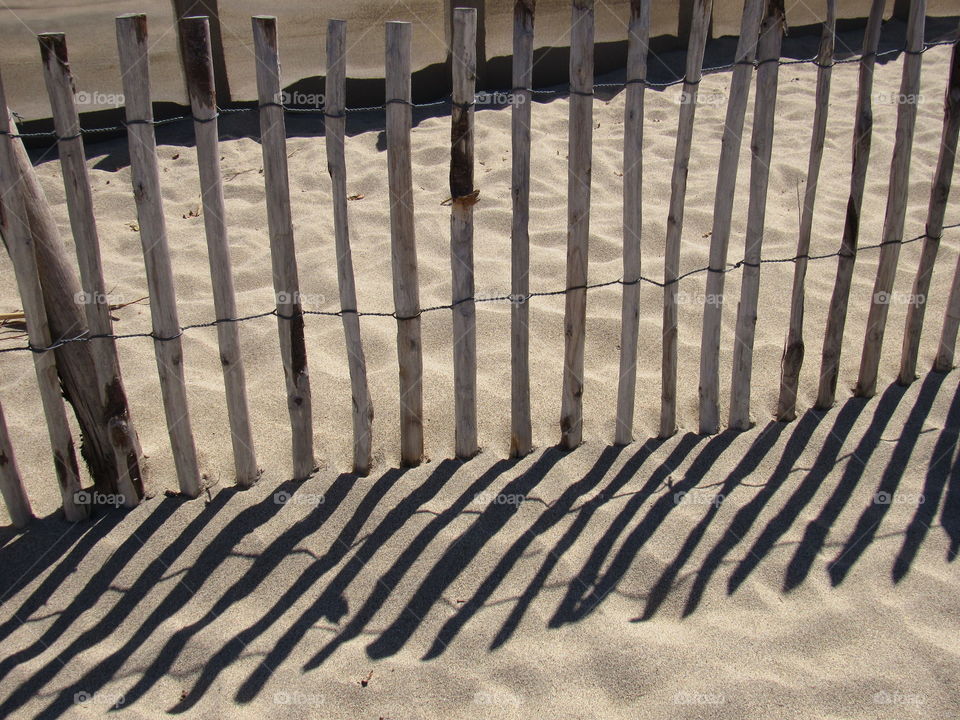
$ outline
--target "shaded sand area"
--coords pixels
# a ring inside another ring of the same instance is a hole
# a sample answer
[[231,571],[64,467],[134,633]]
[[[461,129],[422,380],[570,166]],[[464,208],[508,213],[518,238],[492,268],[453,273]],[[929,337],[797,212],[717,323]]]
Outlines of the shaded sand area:
[[[822,330],[835,274],[835,258],[811,262],[807,282],[807,358],[801,378],[798,422],[772,425],[793,265],[763,265],[755,354],[752,431],[709,438],[689,434],[695,427],[704,275],[693,275],[681,285],[679,435],[654,442],[660,394],[661,291],[643,288],[636,444],[612,449],[621,299],[617,286],[592,291],[588,297],[584,446],[568,454],[557,453],[564,299],[539,297],[530,306],[535,454],[518,462],[504,460],[509,440],[509,304],[484,302],[478,309],[480,439],[485,452],[465,465],[454,461],[450,314],[436,311],[423,317],[427,464],[399,472],[395,321],[365,318],[362,325],[375,409],[375,469],[368,479],[350,477],[350,395],[340,320],[310,317],[306,325],[319,473],[298,487],[290,483],[289,432],[275,320],[266,318],[241,325],[262,481],[248,493],[235,490],[215,331],[188,331],[183,341],[196,440],[210,491],[192,503],[164,495],[176,487],[151,344],[142,338],[118,343],[133,413],[149,461],[151,498],[136,510],[72,528],[57,518],[58,498],[30,359],[5,354],[0,390],[21,469],[40,520],[23,536],[0,530],[0,717],[99,717],[122,695],[125,716],[146,718],[190,710],[190,717],[673,717],[948,718],[957,711],[960,481],[958,374],[925,375],[907,390],[895,386],[906,303],[891,305],[877,399],[850,400],[879,255],[865,250],[857,259],[836,409],[813,413]],[[360,309],[391,311],[386,160],[379,115],[352,119],[347,154],[352,235]],[[318,121],[290,119],[289,163],[301,282],[308,310],[337,308],[329,181]],[[222,144],[227,209],[241,314],[273,307],[260,155],[255,131],[238,119]],[[208,321],[213,313],[191,129],[173,127],[160,136],[161,173],[182,324]],[[764,251],[769,259],[794,255],[813,107],[815,68],[795,64],[782,69]],[[565,264],[566,99],[533,107],[531,289],[562,290]],[[422,305],[449,303],[448,116],[418,112],[412,140]],[[510,114],[502,109],[477,111],[477,296],[509,292]],[[125,146],[120,139],[87,147],[111,300],[126,303],[147,295]],[[590,280],[613,280],[621,276],[622,93],[596,100]],[[706,265],[728,73],[704,78],[691,163],[681,271]],[[643,246],[645,275],[662,278],[663,240],[679,103],[677,88],[647,94]],[[811,253],[837,251],[848,189],[856,65],[837,66]],[[906,227],[907,238],[921,234],[939,142],[949,47],[926,52]],[[902,60],[889,58],[877,68],[875,132],[860,242],[880,240]],[[931,289],[918,367],[932,365],[960,234],[946,233]],[[743,143],[730,260],[742,257],[749,176],[749,143]],[[727,275],[720,379],[726,392],[740,274]],[[37,159],[41,182],[69,239],[59,168],[49,154]],[[117,332],[149,331],[149,308],[141,302],[117,311]],[[916,242],[902,248],[895,292],[908,295],[921,249]],[[5,311],[20,307],[6,256],[0,259],[0,303]],[[892,23],[883,42],[897,47],[903,26]],[[960,222],[952,205],[946,223]]]

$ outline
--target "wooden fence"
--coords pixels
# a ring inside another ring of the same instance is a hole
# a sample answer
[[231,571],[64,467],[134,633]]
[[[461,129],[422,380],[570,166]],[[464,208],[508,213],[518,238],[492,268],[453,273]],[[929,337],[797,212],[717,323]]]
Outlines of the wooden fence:
[[[133,506],[143,497],[140,447],[126,407],[105,287],[83,143],[63,34],[43,34],[39,38],[83,291],[94,300],[85,306],[87,333],[79,337],[52,337],[35,243],[32,177],[0,85],[0,187],[4,211],[4,236],[13,264],[26,318],[29,347],[33,357],[66,517],[76,521],[88,515],[54,352],[70,342],[88,342],[93,352],[90,373],[105,411],[101,417],[117,471],[111,485]],[[699,425],[704,434],[720,431],[719,378],[722,302],[729,244],[736,178],[751,81],[756,80],[745,254],[735,332],[728,427],[749,428],[753,350],[784,15],[783,0],[746,0],[731,79],[717,178],[701,343]],[[628,29],[627,79],[625,83],[622,314],[615,443],[633,441],[641,282],[651,282],[663,291],[663,342],[660,435],[676,432],[678,291],[687,174],[712,1],[694,0],[668,210],[663,280],[652,281],[641,274],[644,103],[651,0],[632,0]],[[138,213],[162,399],[180,491],[193,498],[203,490],[183,376],[181,336],[160,188],[150,84],[146,16],[125,14],[116,20],[133,188]],[[304,479],[315,470],[311,399],[290,198],[276,20],[252,17],[269,238],[280,348],[286,384],[295,478]],[[211,35],[207,17],[182,18],[180,40],[195,134],[217,330],[237,484],[248,486],[259,477],[249,411],[224,208]],[[411,165],[411,26],[406,22],[386,24],[386,121],[393,284],[399,365],[401,464],[415,466],[424,456],[421,322]],[[477,453],[477,362],[473,252],[475,51],[476,10],[456,9],[453,21],[450,176],[452,297],[449,306],[453,320],[456,455],[465,459]],[[572,449],[581,443],[588,270],[594,86],[592,0],[573,0],[570,44],[568,224],[560,445]],[[511,292],[511,331],[511,456],[522,456],[532,450],[529,361],[529,263],[530,134],[534,1],[516,0],[513,42]],[[373,402],[368,385],[350,246],[344,142],[346,119],[346,22],[331,20],[327,36],[325,139],[332,188],[340,311],[347,350],[353,408],[353,469],[363,475],[371,468]],[[837,273],[823,340],[817,407],[834,404],[872,132],[871,94],[884,2],[874,0],[864,33],[853,146],[853,168]],[[806,187],[794,268],[789,328],[784,350],[776,417],[787,422],[795,417],[798,379],[805,356],[804,289],[818,179],[826,135],[837,1],[826,0]],[[891,292],[903,235],[916,104],[900,102],[879,261],[856,389],[860,396],[873,396],[888,307],[881,297]],[[954,42],[940,149],[913,295],[927,294],[941,236],[960,127],[960,52]],[[0,488],[14,524],[21,527],[33,516],[0,408]],[[924,42],[925,0],[909,3],[901,95],[917,95]],[[934,370],[951,370],[960,317],[960,264],[953,280]],[[904,385],[914,380],[925,305],[916,302],[908,310],[899,379]]]

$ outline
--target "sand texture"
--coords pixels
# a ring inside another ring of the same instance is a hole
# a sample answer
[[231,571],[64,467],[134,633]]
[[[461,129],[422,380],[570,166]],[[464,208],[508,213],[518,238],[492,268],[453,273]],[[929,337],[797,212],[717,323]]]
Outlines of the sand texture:
[[[960,236],[956,229],[944,236],[929,298],[918,366],[923,377],[907,389],[894,385],[907,305],[891,304],[876,399],[851,398],[879,253],[864,250],[856,261],[836,409],[814,412],[822,334],[837,264],[834,258],[811,262],[807,275],[806,341],[796,423],[773,424],[793,264],[763,265],[753,371],[753,430],[710,437],[695,435],[704,274],[683,280],[680,298],[678,435],[654,441],[659,416],[662,290],[643,286],[635,444],[613,449],[621,295],[617,285],[588,293],[583,447],[558,452],[564,298],[535,298],[530,306],[534,454],[520,461],[507,461],[510,420],[509,303],[480,303],[478,316],[480,457],[454,462],[451,312],[423,315],[425,442],[429,463],[400,472],[395,320],[364,317],[361,326],[375,411],[374,470],[368,478],[351,477],[351,406],[342,325],[337,317],[309,317],[306,328],[319,473],[303,484],[293,484],[288,419],[274,317],[241,325],[256,448],[264,476],[251,491],[235,490],[216,332],[192,329],[182,341],[194,431],[209,491],[195,502],[167,496],[176,486],[151,342],[140,338],[118,343],[132,411],[149,463],[150,499],[130,513],[108,513],[77,527],[62,522],[32,364],[24,354],[4,354],[0,391],[21,469],[40,520],[24,535],[0,529],[0,717],[101,717],[119,697],[125,716],[399,718],[557,717],[568,718],[952,718],[960,707],[956,553],[960,544],[960,399],[956,374],[927,374],[935,353]],[[360,310],[392,311],[386,159],[381,115],[352,118],[346,152],[350,215]],[[242,118],[225,122],[221,149],[231,246],[241,315],[273,307],[261,157],[255,126]],[[304,305],[317,311],[338,309],[329,176],[319,119],[300,117],[288,124],[291,198]],[[161,177],[182,324],[209,321],[213,312],[192,131],[181,125],[160,134]],[[531,289],[562,290],[566,255],[567,100],[561,97],[532,107]],[[766,259],[794,256],[807,163],[816,68],[782,67],[763,252]],[[510,292],[510,111],[493,108],[476,112],[476,289],[480,299]],[[422,305],[441,305],[451,300],[448,196],[449,114],[422,111],[412,132],[414,194]],[[108,291],[117,304],[147,296],[125,139],[87,146]],[[622,273],[622,92],[595,100],[590,281],[616,280]],[[706,266],[729,73],[703,79],[690,168],[680,270]],[[676,87],[646,93],[643,274],[660,279],[680,90]],[[811,254],[838,250],[848,190],[857,65],[836,66]],[[922,235],[938,151],[950,48],[925,53],[905,236]],[[877,65],[874,138],[860,242],[880,240],[893,143],[902,57]],[[726,419],[739,271],[726,276],[721,363],[722,419]],[[749,141],[744,140],[729,259],[742,258],[749,184]],[[36,168],[72,252],[59,166],[47,153]],[[143,302],[116,311],[116,332],[149,332],[149,307]],[[902,247],[894,294],[909,294],[922,245]],[[19,308],[11,267],[0,257],[0,310]],[[884,41],[895,46],[903,30],[894,23]],[[945,223],[960,222],[951,205]]]

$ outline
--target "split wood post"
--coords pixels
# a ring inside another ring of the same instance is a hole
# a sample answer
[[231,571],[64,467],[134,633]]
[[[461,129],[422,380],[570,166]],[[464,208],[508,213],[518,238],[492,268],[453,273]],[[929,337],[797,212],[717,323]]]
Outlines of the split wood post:
[[859,374],[855,394],[862,397],[872,397],[876,390],[877,375],[885,327],[903,234],[909,185],[909,172],[917,109],[916,100],[919,96],[926,0],[912,0],[907,30],[907,40],[900,94],[901,101],[898,106],[897,128],[890,174],[888,198],[878,267],[864,341]]
[[[11,135],[11,146],[30,231],[33,241],[51,336],[55,339],[71,338],[87,332],[85,313],[74,300],[82,293],[74,262],[70,259],[57,222],[21,139]],[[89,380],[97,374],[90,342],[68,342],[59,346],[54,352],[63,395],[72,408],[80,430],[80,452],[94,481],[95,490],[103,494],[117,494],[116,480],[118,475],[109,426],[101,421],[106,413],[99,385]],[[8,233],[5,217],[0,212],[0,231],[6,239]],[[8,114],[10,128],[16,125]]]
[[582,406],[588,265],[592,154],[594,39],[594,0],[573,0],[570,45],[570,85],[568,139],[568,225],[565,312],[564,324],[565,338],[563,384],[560,425],[561,433],[560,446],[565,449],[573,449],[582,443]]
[[945,211],[950,191],[960,129],[960,45],[953,45],[950,72],[945,97],[945,111],[938,163],[932,184],[922,252],[908,307],[899,378],[900,384],[910,384],[915,378],[918,350],[933,269],[942,235]]
[[960,328],[960,258],[958,258],[948,299],[938,351],[934,361],[933,369],[938,372],[949,372],[953,367],[955,350],[958,332]]
[[253,484],[259,476],[249,412],[244,367],[241,351],[239,324],[233,320],[238,317],[227,228],[219,149],[217,111],[217,93],[215,88],[209,23],[206,17],[187,17],[179,22],[185,77],[193,115],[205,232],[209,259],[220,358],[224,379],[228,419],[230,426],[236,483],[245,487]]
[[261,138],[274,288],[276,296],[281,355],[285,374],[288,408],[292,429],[294,479],[305,480],[316,468],[313,446],[311,395],[304,332],[304,318],[302,309],[290,203],[284,112],[282,101],[276,18],[271,16],[254,16],[252,20],[255,51]]
[[510,457],[520,457],[530,453],[533,447],[530,390],[529,355],[529,219],[532,77],[535,0],[515,0],[513,34],[511,125],[512,161],[511,288],[511,428]]
[[616,418],[615,444],[626,445],[633,441],[633,428],[635,405],[639,331],[642,221],[643,139],[644,97],[647,69],[650,11],[650,0],[631,0],[628,31],[627,80],[624,117],[623,184],[623,284],[619,375]]
[[854,127],[851,184],[846,210],[846,218],[838,258],[836,279],[827,316],[820,370],[820,379],[816,404],[817,409],[826,409],[832,406],[835,399],[845,323],[858,243],[861,211],[871,146],[873,121],[872,98],[874,70],[885,5],[884,0],[873,0],[865,31],[859,69],[858,94]]
[[665,241],[661,406],[659,435],[664,438],[676,433],[676,417],[678,354],[678,282],[685,199],[699,84],[702,77],[703,60],[713,5],[712,0],[696,0],[693,10],[693,17],[687,53],[686,71],[680,98],[680,109]]
[[823,24],[820,47],[817,59],[818,69],[813,127],[794,271],[789,327],[781,364],[781,382],[776,416],[779,421],[792,421],[796,416],[796,403],[799,378],[805,350],[803,336],[805,280],[812,234],[814,208],[826,134],[835,38],[836,12],[836,0],[826,0],[826,18]]
[[18,469],[3,411],[0,404],[0,492],[2,496],[13,526],[19,529],[24,528],[34,517],[30,503]]
[[[0,126],[0,195],[3,199],[7,235],[6,240],[22,302],[30,345],[37,350],[51,346],[51,337],[38,272],[33,241],[26,214],[21,179],[17,171],[10,134],[16,128],[10,123],[2,80],[0,82]],[[81,483],[74,444],[63,401],[53,350],[39,350],[32,353],[59,486],[65,515],[68,521],[79,521],[88,518],[89,506],[82,500]]]
[[733,354],[729,428],[743,430],[751,427],[750,406],[752,363],[759,290],[761,254],[765,220],[766,202],[773,142],[780,53],[785,21],[783,0],[768,0],[758,46],[757,92],[755,101],[753,134],[751,140],[752,154],[749,201],[741,293],[738,307]]
[[338,279],[342,320],[345,337],[351,383],[353,415],[353,471],[359,475],[366,475],[370,471],[372,459],[372,425],[374,412],[368,385],[366,365],[361,336],[349,231],[345,149],[346,105],[346,20],[329,20],[327,35],[327,68],[325,92],[325,136],[328,166],[332,187]]
[[162,203],[151,100],[146,15],[129,13],[115,19],[126,112],[131,177],[137,209],[149,293],[155,350],[165,414],[180,491],[188,497],[196,497],[201,491],[201,481],[189,412],[184,375],[181,334]]
[[452,64],[451,159],[449,178],[451,198],[451,248],[453,323],[455,434],[455,451],[458,458],[470,458],[478,452],[477,427],[477,386],[476,326],[473,237],[473,205],[478,197],[474,187],[474,134],[473,125],[476,72],[476,36],[477,10],[470,8],[455,8],[453,16]]
[[391,249],[399,367],[401,462],[402,466],[417,466],[423,456],[423,438],[422,355],[419,289],[415,235],[410,134],[412,122],[411,91],[411,49],[412,29],[408,22],[386,22],[386,127],[391,228]]
[[718,432],[720,420],[719,391],[719,357],[723,298],[731,224],[745,117],[765,0],[745,0],[734,68],[731,79],[717,177],[709,258],[709,270],[707,274],[702,332],[699,383],[699,428],[701,433],[714,434]]
[[45,33],[38,36],[44,69],[44,75],[53,118],[69,216],[80,272],[83,294],[73,299],[83,306],[90,335],[102,337],[91,342],[96,376],[95,380],[106,412],[104,416],[118,472],[115,489],[127,507],[136,507],[145,492],[141,469],[142,453],[138,437],[131,421],[113,333],[110,305],[103,274],[99,241],[79,119],[74,97],[75,85],[69,63],[65,36],[61,33]]

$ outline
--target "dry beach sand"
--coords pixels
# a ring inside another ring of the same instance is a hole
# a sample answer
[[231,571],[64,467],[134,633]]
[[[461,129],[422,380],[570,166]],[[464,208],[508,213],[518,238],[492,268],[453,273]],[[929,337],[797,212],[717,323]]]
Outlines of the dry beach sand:
[[[678,436],[653,441],[659,411],[661,290],[644,286],[635,444],[611,448],[618,367],[620,292],[615,285],[588,294],[584,446],[568,454],[557,451],[563,335],[563,298],[536,298],[530,310],[535,453],[519,461],[505,460],[509,437],[509,304],[478,305],[480,456],[466,463],[453,462],[451,319],[446,310],[423,317],[427,464],[399,471],[395,321],[369,318],[362,325],[375,412],[375,467],[368,479],[350,477],[350,394],[342,331],[338,318],[310,317],[306,324],[319,472],[304,484],[291,484],[290,439],[274,318],[241,325],[262,481],[246,493],[232,488],[230,448],[215,330],[194,330],[183,338],[195,436],[210,492],[194,502],[164,495],[176,487],[150,341],[129,339],[118,344],[132,410],[149,463],[151,498],[131,512],[72,527],[57,517],[57,496],[32,365],[21,353],[4,355],[0,389],[19,464],[40,520],[24,535],[0,529],[0,717],[100,717],[119,699],[123,716],[399,718],[555,717],[568,718],[953,718],[960,707],[956,553],[960,544],[960,398],[956,374],[925,374],[933,359],[960,239],[957,229],[946,233],[930,293],[919,364],[923,377],[907,389],[895,385],[906,304],[891,306],[877,398],[851,399],[878,253],[858,255],[836,409],[813,412],[824,321],[835,275],[835,259],[811,262],[807,279],[807,358],[801,379],[798,422],[773,424],[793,265],[763,265],[755,354],[752,431],[695,436],[703,274],[681,284]],[[379,115],[352,120],[347,153],[352,237],[360,310],[392,310],[386,162]],[[301,284],[307,309],[336,309],[332,216],[322,130],[313,119],[290,119],[288,153]],[[268,310],[273,302],[259,143],[239,118],[222,144],[227,209],[241,314]],[[192,133],[180,125],[159,136],[163,188],[182,324],[213,318]],[[807,160],[816,68],[797,64],[782,68],[763,256],[793,256]],[[564,276],[567,100],[560,98],[533,106],[531,289],[561,290]],[[449,303],[448,114],[418,113],[412,143],[422,305]],[[510,110],[477,111],[477,296],[509,293]],[[124,139],[87,146],[108,289],[115,303],[147,295]],[[623,93],[595,101],[590,277],[595,283],[620,277]],[[706,265],[728,73],[702,81],[685,216],[682,270]],[[680,90],[646,93],[643,272],[660,278]],[[835,67],[829,130],[811,253],[832,253],[838,248],[848,190],[857,65]],[[921,235],[940,136],[949,47],[926,52],[905,235]],[[877,242],[882,228],[902,58],[877,66],[875,130],[860,242]],[[733,271],[726,282],[721,379],[727,389],[740,274]],[[72,251],[58,164],[47,155],[36,168]],[[750,152],[744,141],[730,258],[742,257]],[[149,308],[138,303],[117,311],[117,332],[149,331]],[[895,289],[909,294],[921,246],[903,246]],[[20,307],[6,255],[0,258],[0,308]],[[892,22],[883,40],[896,47],[903,27]],[[945,222],[960,222],[952,205]]]

